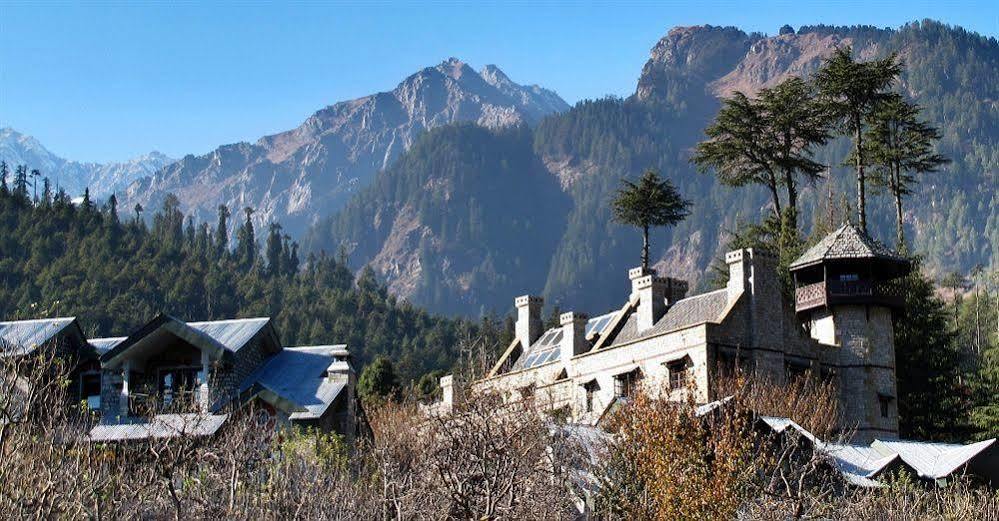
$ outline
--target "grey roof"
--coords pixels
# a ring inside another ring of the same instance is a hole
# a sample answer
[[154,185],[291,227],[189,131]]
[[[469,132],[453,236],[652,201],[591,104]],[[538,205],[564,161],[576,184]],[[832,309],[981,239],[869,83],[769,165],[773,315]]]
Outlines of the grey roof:
[[256,390],[273,393],[280,399],[291,403],[294,408],[289,415],[292,420],[320,418],[347,386],[347,378],[337,378],[328,376],[327,371],[332,366],[346,363],[338,359],[338,353],[344,351],[342,346],[304,346],[306,347],[285,348],[270,358],[242,384],[241,392]]
[[0,351],[3,355],[18,354],[27,354],[32,352],[38,347],[49,341],[74,323],[76,317],[62,317],[62,318],[10,321],[0,322]]
[[170,438],[184,436],[209,436],[215,434],[227,419],[228,415],[220,415],[191,413],[189,414],[165,414],[157,415],[148,420],[133,423],[111,424],[100,424],[93,427],[88,435],[88,439],[95,442],[136,440]]
[[237,351],[253,338],[260,330],[266,326],[270,319],[266,317],[256,318],[223,320],[185,323],[186,325],[210,337],[229,351]]
[[98,355],[102,355],[127,339],[129,337],[109,337],[107,338],[97,338],[89,339],[88,342],[96,351]]
[[[848,482],[862,486],[881,486],[877,479],[882,472],[894,465],[904,464],[924,479],[939,479],[946,478],[978,458],[988,457],[990,453],[999,458],[993,451],[997,451],[995,438],[980,442],[965,445],[899,440],[875,440],[869,445],[844,444],[823,442],[790,419],[764,416],[759,418],[776,432],[781,433],[792,427],[811,440],[815,447],[827,456]],[[991,467],[977,469],[986,473],[986,478],[994,480],[999,479],[999,468],[993,463]]]
[[653,327],[641,332],[637,331],[637,316],[632,312],[611,345],[617,345],[644,338],[655,336],[702,323],[719,321],[728,304],[728,296],[726,288],[679,300],[672,306],[668,310]]
[[[872,443],[872,447],[882,454],[887,455],[896,454],[921,477],[928,479],[940,479],[945,478],[968,463],[976,457],[985,453],[990,450],[996,450],[996,440],[995,438],[968,445],[920,442],[896,440],[877,440]],[[999,475],[999,468],[995,471]]]
[[822,239],[803,254],[790,265],[791,270],[830,260],[861,259],[879,259],[908,264],[908,260],[868,235],[852,224],[847,223]]

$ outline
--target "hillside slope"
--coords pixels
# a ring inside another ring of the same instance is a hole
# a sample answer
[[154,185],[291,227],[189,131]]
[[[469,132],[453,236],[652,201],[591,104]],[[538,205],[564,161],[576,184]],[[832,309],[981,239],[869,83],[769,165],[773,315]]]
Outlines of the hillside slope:
[[[572,202],[568,205],[533,202],[530,209],[536,222],[565,223],[560,235],[552,244],[538,244],[538,237],[525,235],[524,242],[552,252],[551,258],[537,261],[549,269],[542,285],[534,277],[505,273],[503,286],[455,286],[451,279],[440,281],[428,272],[400,271],[380,261],[381,248],[361,249],[352,239],[380,230],[367,216],[375,211],[353,203],[339,216],[314,229],[308,244],[317,249],[347,248],[356,267],[370,262],[399,295],[431,309],[474,313],[480,309],[507,310],[512,295],[543,290],[546,296],[563,307],[599,312],[619,302],[627,291],[626,270],[638,262],[640,242],[639,232],[611,223],[608,204],[622,177],[635,176],[651,166],[668,176],[695,205],[691,216],[674,230],[654,232],[652,255],[662,273],[686,278],[703,288],[707,266],[723,251],[727,233],[741,222],[757,221],[766,211],[767,198],[756,188],[734,189],[718,185],[711,176],[698,174],[689,163],[690,151],[719,107],[719,97],[735,90],[753,92],[793,74],[809,75],[836,46],[850,44],[866,59],[898,52],[908,65],[898,88],[925,106],[924,116],[941,128],[940,150],[955,161],[943,172],[929,176],[909,200],[905,217],[915,249],[926,256],[931,271],[968,270],[977,264],[990,265],[999,256],[999,200],[996,196],[999,145],[999,43],[992,39],[930,21],[891,30],[863,27],[803,27],[795,33],[769,37],[728,28],[706,26],[675,28],[654,46],[632,97],[583,101],[568,111],[545,118],[534,130],[534,150],[523,154],[539,158]],[[840,139],[817,154],[831,168],[827,180],[803,188],[800,202],[806,231],[813,221],[823,219],[829,207],[854,191],[850,170],[840,165],[849,145]],[[510,264],[521,249],[496,248],[488,236],[475,238],[478,250],[455,236],[449,250],[480,251],[493,264]],[[886,198],[875,197],[869,210],[873,234],[891,239],[891,213]],[[391,208],[405,205],[412,193],[385,193],[377,202]],[[489,199],[490,191],[485,187],[467,192],[467,197]],[[478,304],[458,311],[449,302],[450,297]],[[418,245],[394,249],[394,257],[412,256]],[[523,213],[513,210],[493,216],[500,224]],[[447,183],[448,165],[438,163],[436,177]],[[445,263],[445,258],[432,255],[423,263]],[[388,169],[384,176],[401,175],[400,169]],[[510,289],[499,294],[486,293],[506,287]],[[370,195],[358,198],[375,205]]]

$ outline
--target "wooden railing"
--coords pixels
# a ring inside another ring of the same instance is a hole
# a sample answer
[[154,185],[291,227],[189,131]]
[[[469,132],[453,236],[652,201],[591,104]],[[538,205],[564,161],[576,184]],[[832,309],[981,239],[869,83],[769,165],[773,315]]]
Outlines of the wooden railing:
[[817,307],[839,303],[866,303],[890,306],[900,306],[902,301],[902,293],[898,285],[891,282],[879,281],[834,281],[819,282],[799,287],[795,289],[795,307],[797,311],[801,311]]

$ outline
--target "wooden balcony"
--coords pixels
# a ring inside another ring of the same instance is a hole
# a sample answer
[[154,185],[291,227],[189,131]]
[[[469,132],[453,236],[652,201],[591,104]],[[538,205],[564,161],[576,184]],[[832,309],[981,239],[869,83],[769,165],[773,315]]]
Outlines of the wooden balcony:
[[864,304],[891,307],[901,307],[903,303],[902,293],[898,285],[891,282],[881,281],[824,281],[798,287],[795,291],[795,308],[798,313],[816,308],[840,304]]

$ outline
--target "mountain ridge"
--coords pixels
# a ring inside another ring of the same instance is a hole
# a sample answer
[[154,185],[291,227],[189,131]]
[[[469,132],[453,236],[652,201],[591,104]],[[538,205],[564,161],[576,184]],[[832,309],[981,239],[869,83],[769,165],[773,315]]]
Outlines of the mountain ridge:
[[[486,274],[484,264],[473,268],[479,277],[504,280],[497,294],[462,289],[450,282],[468,277],[445,261],[462,251],[475,252],[488,236],[438,249],[429,243],[406,250],[397,243],[382,242],[353,205],[313,228],[306,243],[312,250],[345,248],[356,268],[371,264],[398,295],[433,310],[453,312],[449,302],[465,302],[467,311],[508,309],[513,294],[541,291],[552,304],[599,314],[626,296],[626,271],[636,264],[641,235],[612,221],[608,204],[623,177],[635,176],[651,166],[669,177],[694,204],[692,216],[673,229],[654,232],[652,260],[662,274],[688,279],[696,289],[710,285],[709,265],[723,253],[728,234],[742,223],[756,222],[769,212],[767,195],[757,187],[735,188],[720,186],[712,175],[698,174],[688,158],[720,104],[719,97],[738,89],[753,92],[793,74],[809,75],[837,45],[852,45],[865,60],[896,51],[909,63],[897,87],[924,105],[923,117],[941,128],[940,150],[955,160],[944,172],[927,176],[907,203],[905,219],[914,248],[926,256],[926,268],[936,273],[994,263],[999,256],[999,201],[993,196],[999,162],[999,112],[991,100],[999,99],[999,44],[994,40],[928,20],[889,30],[865,26],[847,27],[811,26],[774,36],[747,33],[732,27],[699,26],[674,28],[654,45],[632,96],[582,101],[567,111],[548,116],[533,128],[535,150],[517,152],[538,157],[572,203],[557,209],[535,204],[533,219],[566,223],[549,259],[537,261],[549,267],[543,285],[535,275],[520,278],[512,252],[486,250],[496,270]],[[818,160],[830,166],[827,179],[802,187],[799,204],[805,233],[833,214],[842,194],[854,193],[852,172],[841,164],[849,149],[848,141],[839,138],[815,153]],[[872,198],[869,210],[872,234],[885,238],[893,237],[891,214],[886,198]],[[434,164],[435,155],[409,160],[424,165],[436,184],[447,185],[448,164]],[[422,195],[386,192],[373,199],[389,207]],[[387,268],[384,259],[410,257],[419,248],[419,269],[403,263]],[[432,208],[445,214],[463,206],[463,201],[439,201]],[[442,231],[420,220],[421,232],[432,237]],[[491,194],[472,190],[466,197],[489,201]],[[360,250],[347,238],[368,236]],[[524,243],[534,245],[539,237],[527,233]],[[447,224],[467,227],[471,218]],[[430,186],[413,186],[412,190],[427,191]],[[449,139],[461,141],[460,130]],[[400,173],[390,168],[385,175]]]
[[39,169],[43,175],[49,177],[52,184],[63,189],[72,196],[81,195],[85,188],[89,188],[93,197],[105,197],[114,192],[120,193],[136,179],[150,175],[158,169],[175,160],[155,150],[150,152],[124,161],[103,163],[75,161],[63,158],[49,151],[37,138],[20,132],[10,127],[0,128],[0,160],[5,160],[10,168],[20,164]]
[[525,87],[513,82],[495,65],[482,68],[488,80],[459,59],[450,58],[435,66],[426,67],[404,79],[392,90],[337,103],[318,110],[295,129],[261,137],[254,143],[227,144],[201,156],[189,155],[128,188],[127,203],[155,207],[169,192],[179,196],[185,210],[201,220],[213,220],[218,204],[226,204],[232,209],[253,206],[256,223],[278,221],[294,236],[304,231],[309,224],[341,207],[357,187],[367,185],[376,172],[389,166],[425,130],[452,123],[473,122],[488,128],[533,124],[552,111],[569,108],[554,92],[534,85]]

